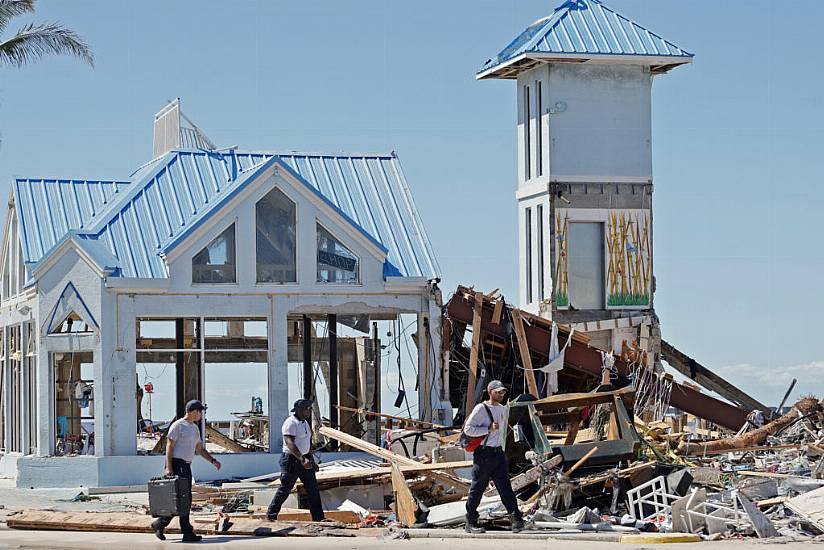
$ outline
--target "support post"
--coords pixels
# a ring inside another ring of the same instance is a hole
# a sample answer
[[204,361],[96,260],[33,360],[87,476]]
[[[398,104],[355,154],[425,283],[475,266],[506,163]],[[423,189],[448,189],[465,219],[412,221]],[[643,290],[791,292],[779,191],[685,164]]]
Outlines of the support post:
[[303,315],[303,329],[302,333],[303,339],[303,375],[304,381],[303,398],[312,400],[314,392],[312,361],[312,322],[310,316]]
[[[372,344],[373,358],[374,380],[372,407],[372,412],[379,413],[381,409],[380,400],[381,376],[381,367],[380,363],[381,351],[379,343],[378,330],[378,326],[377,322],[373,322],[372,327]],[[378,416],[375,416],[375,444],[380,446],[382,433],[381,428],[382,419]]]
[[338,367],[337,344],[337,317],[334,313],[327,316],[327,324],[329,343],[329,380],[330,408],[329,412],[330,418],[330,423],[332,428],[339,429],[339,411],[337,407],[339,403],[339,378]]
[[[175,353],[176,359],[175,376],[176,374],[176,404],[177,418],[182,418],[185,414],[185,365],[185,352],[179,351]],[[184,320],[178,317],[175,321],[175,347],[179,350],[184,349]]]

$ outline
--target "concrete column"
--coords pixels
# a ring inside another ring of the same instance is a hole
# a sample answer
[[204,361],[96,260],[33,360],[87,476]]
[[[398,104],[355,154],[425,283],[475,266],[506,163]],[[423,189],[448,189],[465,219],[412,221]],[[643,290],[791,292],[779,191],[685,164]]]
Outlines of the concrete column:
[[287,319],[289,308],[289,297],[280,297],[270,296],[271,304],[271,311],[269,321],[269,400],[270,433],[269,435],[270,453],[275,454],[281,453],[282,443],[281,426],[290,409],[288,402],[288,324]]
[[[54,454],[54,437],[55,423],[52,419],[54,418],[54,385],[53,372],[50,358],[52,354],[45,347],[41,337],[37,350],[37,389],[38,413],[37,456],[46,456]],[[39,320],[35,328],[39,336]]]
[[[137,406],[135,397],[136,385],[136,323],[134,311],[128,298],[104,293],[104,307],[100,325],[109,328],[102,331],[101,344],[95,351],[94,359],[95,371],[95,421],[96,443],[95,452],[97,456],[109,455],[130,456],[136,454]],[[120,307],[114,307],[117,300],[121,300]],[[104,435],[101,442],[98,433]],[[99,386],[98,377],[104,386]]]
[[3,409],[0,413],[4,415],[5,422],[4,423],[5,429],[3,445],[7,452],[11,445],[11,423],[12,419],[11,412],[11,394],[12,390],[11,383],[11,375],[8,338],[9,331],[7,326],[4,326],[0,329],[3,333],[2,337],[3,355],[5,359],[3,362],[3,369],[0,374],[3,378],[3,383],[5,398],[3,405]]

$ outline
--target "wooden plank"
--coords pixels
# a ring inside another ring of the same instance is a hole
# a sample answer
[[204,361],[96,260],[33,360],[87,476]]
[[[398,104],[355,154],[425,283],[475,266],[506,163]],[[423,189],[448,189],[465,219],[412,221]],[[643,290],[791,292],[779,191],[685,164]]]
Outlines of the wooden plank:
[[619,397],[626,400],[634,397],[634,390],[628,387],[608,392],[594,393],[577,393],[559,394],[551,396],[530,403],[540,410],[554,410],[571,407],[575,407],[605,403],[612,403],[614,397]]
[[[393,464],[397,463],[402,466],[418,467],[422,463],[397,454],[391,451],[384,449],[355,437],[325,426],[319,429],[319,433],[326,436],[378,457],[382,458]],[[468,483],[455,476],[446,473],[440,470],[433,470],[430,475],[434,478],[447,484],[457,488],[468,489]]]
[[[358,525],[363,519],[359,514],[353,511],[345,510],[324,510],[324,517],[329,520],[351,525]],[[311,522],[311,511],[304,509],[282,508],[278,514],[278,521],[296,521]],[[249,510],[254,513],[247,516],[241,516],[249,519],[262,520],[266,520],[266,510],[269,505],[250,505]]]
[[392,479],[393,492],[395,500],[395,510],[398,522],[405,527],[412,527],[416,522],[416,516],[417,506],[404,477],[397,464],[393,464],[391,477]]
[[529,393],[534,397],[540,397],[538,391],[537,383],[533,369],[529,346],[526,336],[523,321],[520,310],[512,309],[512,315],[513,327],[514,327],[523,369],[524,369],[525,376]]
[[[318,483],[327,482],[339,482],[354,481],[376,477],[391,475],[391,467],[378,467],[374,468],[364,468],[335,472],[326,472],[322,470],[317,472],[316,476]],[[412,476],[417,473],[428,472],[435,470],[449,470],[454,469],[469,468],[473,466],[473,461],[468,460],[464,461],[424,464],[420,463],[415,466],[401,466],[400,469],[405,476]],[[270,486],[280,486],[280,479],[271,482]],[[298,480],[296,487],[301,483]]]
[[477,291],[474,296],[474,300],[472,330],[472,342],[470,351],[469,370],[469,375],[466,392],[466,396],[464,412],[464,416],[468,418],[475,404],[475,391],[477,382],[478,360],[480,352],[481,342],[481,333],[483,298],[483,293]]
[[503,313],[504,303],[503,299],[498,299],[494,307],[492,316],[491,323],[496,325],[500,325],[501,323]]
[[575,443],[578,432],[582,423],[582,419],[579,413],[577,420],[572,421],[570,425],[570,429],[567,434],[567,435],[563,444],[566,445],[570,445]]
[[206,434],[209,440],[209,441],[222,447],[229,452],[240,453],[251,452],[248,448],[225,435],[218,430],[208,424],[206,426]]
[[340,410],[345,411],[363,414],[369,416],[375,416],[383,418],[389,418],[397,421],[401,423],[405,423],[414,425],[418,425],[427,428],[440,428],[448,430],[452,430],[453,428],[420,420],[417,420],[408,418],[370,411],[366,409],[360,409],[338,405],[335,407]]

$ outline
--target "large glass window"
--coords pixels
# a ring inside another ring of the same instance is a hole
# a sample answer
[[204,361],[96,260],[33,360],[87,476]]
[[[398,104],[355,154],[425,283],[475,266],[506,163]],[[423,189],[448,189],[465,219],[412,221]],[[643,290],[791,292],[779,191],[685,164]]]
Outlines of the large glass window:
[[357,257],[329,232],[319,224],[317,224],[317,281],[324,283],[359,283],[359,261]]
[[296,281],[296,205],[280,189],[274,189],[256,204],[256,260],[257,282],[287,283]]
[[235,224],[234,223],[192,258],[192,283],[236,283]]

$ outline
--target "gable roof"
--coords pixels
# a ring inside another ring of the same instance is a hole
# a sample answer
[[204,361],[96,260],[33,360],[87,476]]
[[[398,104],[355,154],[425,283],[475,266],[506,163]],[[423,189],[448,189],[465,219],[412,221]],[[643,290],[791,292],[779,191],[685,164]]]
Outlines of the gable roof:
[[693,55],[639,24],[616,12],[598,0],[565,0],[552,14],[533,23],[492,59],[488,60],[477,74],[477,78],[514,78],[518,72],[531,68],[535,63],[506,68],[510,65],[528,58],[551,60],[587,60],[597,56],[630,56],[641,61],[646,59],[660,71],[664,71],[677,65],[691,62]]
[[[17,179],[16,191],[21,201],[21,233],[24,243],[29,243],[25,259],[30,264],[41,262],[68,234],[87,248],[108,251],[118,262],[111,276],[147,278],[168,277],[168,266],[162,257],[246,184],[274,162],[279,163],[387,253],[387,259],[405,276],[438,277],[439,269],[395,155],[325,155],[296,153],[178,150],[169,153],[138,170],[131,182],[115,182],[107,196],[103,188],[98,190],[107,201],[81,200],[85,195],[66,190],[50,180]],[[62,216],[56,214],[54,206],[65,203],[64,193],[78,204],[69,209],[88,215]]]

